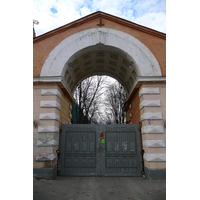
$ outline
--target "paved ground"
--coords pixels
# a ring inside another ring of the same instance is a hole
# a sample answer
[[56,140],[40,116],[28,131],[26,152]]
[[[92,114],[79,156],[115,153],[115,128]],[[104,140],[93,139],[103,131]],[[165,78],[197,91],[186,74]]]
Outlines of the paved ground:
[[39,179],[41,180],[33,179],[33,200],[67,200],[112,200],[110,199],[119,200],[166,200],[166,180],[152,180],[144,179],[141,177],[57,177],[57,180],[49,180]]

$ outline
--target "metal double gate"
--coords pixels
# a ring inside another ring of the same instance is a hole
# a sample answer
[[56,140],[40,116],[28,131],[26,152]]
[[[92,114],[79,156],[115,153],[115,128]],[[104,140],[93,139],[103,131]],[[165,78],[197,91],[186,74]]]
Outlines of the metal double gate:
[[60,175],[63,176],[141,176],[142,166],[141,143],[141,139],[139,129],[139,124],[115,125],[98,125],[66,124],[62,124],[62,131],[60,139]]

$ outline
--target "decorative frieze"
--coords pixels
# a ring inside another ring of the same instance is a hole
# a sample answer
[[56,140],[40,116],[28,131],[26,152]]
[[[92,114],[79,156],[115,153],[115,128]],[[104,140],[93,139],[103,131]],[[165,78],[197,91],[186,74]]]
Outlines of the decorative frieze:
[[61,98],[61,94],[58,89],[42,89],[41,91],[41,95],[46,96],[50,96],[55,95],[59,97],[60,98]]
[[165,147],[165,140],[144,140],[143,142],[143,146],[147,147],[151,147],[149,148],[154,147],[158,147],[162,148]]
[[160,100],[143,100],[140,104],[140,109],[142,109],[144,107],[160,107],[161,105]]
[[58,141],[54,139],[46,138],[48,139],[38,139],[37,141],[37,145],[38,147],[51,146],[57,146],[58,145]]
[[159,161],[163,162],[164,161],[165,163],[166,159],[166,154],[148,154],[144,153],[144,157],[143,155],[144,160],[154,162],[161,162]]
[[40,101],[40,107],[49,107],[58,108],[60,111],[61,107],[60,103],[56,102],[58,101]]
[[47,132],[51,133],[54,132],[59,133],[59,127],[55,126],[38,126],[38,133],[43,133]]
[[143,113],[140,117],[140,119],[141,121],[149,119],[162,119],[162,113],[160,112],[147,112]]
[[139,97],[140,97],[144,94],[159,94],[159,87],[149,87],[145,88],[142,88],[139,92]]
[[141,131],[142,134],[146,134],[157,133],[164,133],[163,126],[158,125],[156,126],[142,126]]
[[60,116],[55,113],[40,113],[39,118],[41,120],[46,120],[50,119],[59,121],[60,120]]
[[36,157],[36,161],[51,161],[55,159],[56,159],[57,155],[53,153],[40,153],[42,154],[37,154]]

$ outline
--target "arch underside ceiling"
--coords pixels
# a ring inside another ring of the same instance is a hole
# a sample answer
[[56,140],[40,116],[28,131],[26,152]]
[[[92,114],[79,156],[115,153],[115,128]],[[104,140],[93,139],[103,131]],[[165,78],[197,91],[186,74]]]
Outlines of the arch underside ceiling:
[[73,55],[65,64],[67,69],[64,75],[63,79],[66,84],[72,93],[73,93],[76,87],[81,81],[90,76],[95,75],[107,75],[112,77],[119,81],[124,87],[128,95],[130,89],[134,82],[138,74],[135,62],[128,54],[119,49],[110,46],[106,46],[102,44],[98,44],[93,46],[83,49]]
[[41,77],[61,77],[68,91],[72,95],[79,82],[88,77],[94,75],[108,75],[118,80],[124,87],[128,97],[133,90],[133,86],[137,76],[161,76],[161,72],[160,67],[155,57],[147,47],[137,39],[123,32],[117,30],[106,28],[93,28],[78,32],[64,40],[53,49],[45,61],[40,74]]

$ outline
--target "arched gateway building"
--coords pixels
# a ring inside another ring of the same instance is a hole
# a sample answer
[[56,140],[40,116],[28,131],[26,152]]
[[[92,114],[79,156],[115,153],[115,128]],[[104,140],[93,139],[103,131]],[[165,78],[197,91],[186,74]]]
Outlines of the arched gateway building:
[[[97,12],[80,19],[44,34],[33,39],[33,127],[33,172],[35,177],[55,178],[57,174],[57,155],[56,150],[60,150],[60,175],[100,175],[141,176],[145,173],[146,177],[159,178],[165,178],[166,174],[166,34],[159,32],[111,15],[101,12]],[[84,79],[93,75],[107,75],[112,77],[119,81],[124,87],[127,93],[127,100],[125,106],[127,124],[122,126],[113,125],[107,126],[79,125],[75,126],[71,125],[71,105],[74,101],[73,97],[73,93],[77,85]],[[100,136],[102,130],[105,134],[105,143],[101,145]],[[99,164],[99,156],[102,159]]]

